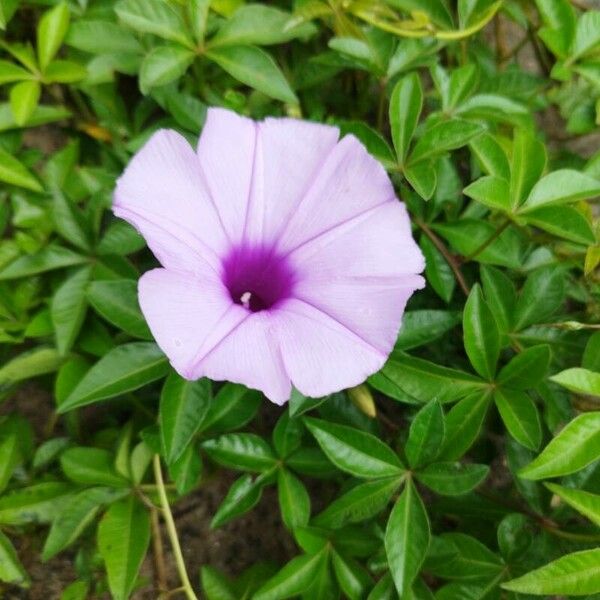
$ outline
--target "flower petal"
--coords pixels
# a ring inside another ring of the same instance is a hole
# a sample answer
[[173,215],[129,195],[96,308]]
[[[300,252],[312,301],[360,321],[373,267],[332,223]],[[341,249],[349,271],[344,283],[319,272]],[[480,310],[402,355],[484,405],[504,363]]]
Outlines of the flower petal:
[[275,329],[279,342],[285,370],[298,390],[307,396],[320,397],[363,382],[367,377],[381,368],[387,358],[386,354],[333,318],[325,314],[313,306],[299,300],[293,299],[288,301],[272,315],[276,323]]
[[309,188],[290,216],[286,227],[282,230],[278,246],[280,251],[287,252],[306,241],[383,203],[395,199],[395,194],[391,183],[384,169],[374,158],[370,156],[363,145],[352,134],[343,138],[327,156]]
[[245,240],[251,243],[267,242],[271,243],[275,241],[306,194],[329,154],[335,147],[339,137],[339,129],[335,127],[287,118],[268,118],[258,124],[258,131],[252,192],[249,203],[245,227]]
[[206,352],[194,368],[194,378],[206,376],[214,380],[225,380],[246,385],[251,388],[259,389],[273,402],[281,405],[289,399],[291,392],[291,382],[285,371],[278,347],[273,337],[273,316],[267,311],[246,314],[246,318]]
[[162,265],[169,268],[194,271],[198,261],[207,260],[214,266],[218,265],[217,254],[223,251],[226,243],[225,233],[202,177],[197,157],[185,138],[173,131],[161,130],[152,136],[139,152],[135,155],[118,181],[114,196],[113,210],[116,215],[126,220],[139,230]]
[[197,153],[204,178],[217,206],[228,237],[235,241],[241,242],[252,183],[255,153],[257,124],[253,121],[228,110],[217,108],[210,108],[198,143]]
[[333,318],[386,354],[391,351],[396,340],[405,306],[414,291],[424,286],[424,279],[417,275],[424,267],[424,260],[420,250],[412,238],[407,213],[403,204],[395,201],[385,203],[304,243],[289,255],[293,270],[299,274],[293,296],[305,301]]
[[187,379],[194,378],[193,370],[199,353],[205,343],[211,343],[211,339],[220,332],[225,333],[245,317],[246,311],[234,304],[218,277],[206,266],[202,278],[195,277],[187,273],[161,269],[155,269],[145,273],[139,281],[138,288],[140,305],[151,331],[159,346],[168,357],[175,370]]

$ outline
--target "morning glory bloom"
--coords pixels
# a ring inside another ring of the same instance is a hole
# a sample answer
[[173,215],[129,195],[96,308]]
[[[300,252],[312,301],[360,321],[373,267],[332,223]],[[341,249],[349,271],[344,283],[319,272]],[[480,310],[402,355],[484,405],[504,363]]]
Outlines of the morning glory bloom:
[[406,303],[413,292],[423,286],[424,259],[411,234],[409,218],[384,169],[353,135],[340,138],[336,127],[285,118],[268,118],[259,123],[223,109],[209,109],[196,152],[178,132],[159,130],[133,158],[116,185],[113,212],[133,225],[144,237],[162,267],[146,272],[139,281],[139,303],[153,335],[179,375],[191,380],[204,377],[241,383],[260,390],[272,401],[282,405],[289,397],[293,386],[306,396],[319,397],[360,383],[382,367],[395,343]]

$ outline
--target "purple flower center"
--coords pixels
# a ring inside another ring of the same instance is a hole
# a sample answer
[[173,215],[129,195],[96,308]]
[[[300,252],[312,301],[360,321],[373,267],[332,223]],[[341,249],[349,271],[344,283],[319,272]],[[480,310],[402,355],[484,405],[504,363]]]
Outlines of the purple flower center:
[[222,262],[223,272],[223,281],[228,290],[233,301],[253,312],[268,310],[292,295],[295,281],[295,275],[285,257],[278,255],[273,248],[263,246],[251,247],[246,244],[232,249]]

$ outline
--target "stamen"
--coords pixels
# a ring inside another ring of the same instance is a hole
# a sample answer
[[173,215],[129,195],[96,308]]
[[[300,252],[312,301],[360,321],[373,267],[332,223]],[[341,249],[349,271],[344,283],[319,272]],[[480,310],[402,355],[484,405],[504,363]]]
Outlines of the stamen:
[[240,297],[240,301],[242,305],[243,306],[247,309],[250,309],[250,304],[252,296],[252,293],[249,291],[245,291]]

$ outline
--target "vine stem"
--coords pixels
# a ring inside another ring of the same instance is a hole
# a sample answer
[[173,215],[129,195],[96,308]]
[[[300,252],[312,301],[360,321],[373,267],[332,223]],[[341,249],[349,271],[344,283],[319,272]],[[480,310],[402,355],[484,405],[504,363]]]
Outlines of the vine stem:
[[416,217],[415,222],[417,225],[431,241],[436,247],[442,255],[452,270],[459,285],[466,296],[470,294],[470,289],[463,276],[456,258],[451,254],[444,244],[425,222]]
[[189,600],[199,600],[193,590],[185,565],[177,532],[167,495],[162,473],[161,464],[159,455],[154,455],[153,463],[155,479],[163,515],[167,530],[168,535],[174,554],[177,569],[182,585],[182,590],[186,595]]

